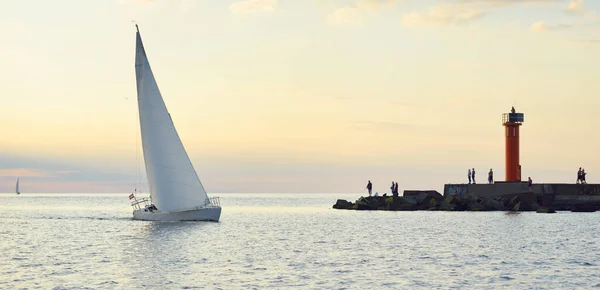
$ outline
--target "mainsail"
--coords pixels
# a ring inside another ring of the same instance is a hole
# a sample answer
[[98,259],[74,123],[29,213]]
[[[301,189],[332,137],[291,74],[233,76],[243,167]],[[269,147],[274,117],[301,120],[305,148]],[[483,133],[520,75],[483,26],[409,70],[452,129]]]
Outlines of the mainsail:
[[206,205],[209,201],[206,192],[201,183],[175,128],[164,102],[150,67],[138,28],[136,35],[136,59],[135,63],[138,103],[143,151],[147,177],[152,200],[159,210],[168,212],[186,210]]
[[16,187],[15,191],[16,189],[16,194],[20,194],[19,187],[19,179],[18,177],[16,183]]

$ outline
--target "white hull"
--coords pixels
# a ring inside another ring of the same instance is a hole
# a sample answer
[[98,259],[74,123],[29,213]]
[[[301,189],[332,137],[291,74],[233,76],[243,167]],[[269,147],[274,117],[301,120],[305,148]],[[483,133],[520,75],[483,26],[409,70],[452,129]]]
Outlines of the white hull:
[[153,211],[153,212],[141,210],[135,210],[133,213],[133,219],[139,220],[160,221],[213,221],[218,222],[221,214],[221,207],[208,207],[194,210],[175,212],[169,212]]

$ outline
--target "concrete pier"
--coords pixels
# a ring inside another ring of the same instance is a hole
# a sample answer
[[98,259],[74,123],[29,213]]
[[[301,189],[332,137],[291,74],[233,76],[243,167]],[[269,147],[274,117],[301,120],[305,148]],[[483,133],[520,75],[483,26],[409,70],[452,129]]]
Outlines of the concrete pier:
[[[532,193],[536,196],[539,203],[545,206],[550,206],[559,209],[570,209],[589,206],[595,207],[600,206],[600,184],[572,184],[550,183],[545,183],[541,184],[532,184]],[[443,196],[454,195],[460,196],[467,195],[472,195],[489,198],[497,198],[510,195],[525,193],[529,193],[528,182],[496,182],[492,184],[445,184]]]

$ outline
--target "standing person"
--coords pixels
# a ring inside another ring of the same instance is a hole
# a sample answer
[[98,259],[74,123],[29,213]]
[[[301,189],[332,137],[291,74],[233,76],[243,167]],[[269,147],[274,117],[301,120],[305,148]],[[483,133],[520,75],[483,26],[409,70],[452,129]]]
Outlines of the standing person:
[[471,178],[472,176],[471,169],[468,169],[468,179],[470,185],[471,183]]
[[582,179],[582,168],[580,167],[577,173],[577,180],[576,184],[579,184]]
[[392,182],[392,184],[390,188],[392,194],[396,193],[395,192],[394,190],[395,186],[395,182]]
[[368,191],[369,196],[371,196],[372,192],[372,184],[369,179],[367,186],[365,187],[369,190]]
[[395,193],[397,197],[399,195],[398,188],[398,184],[396,181],[395,186]]
[[528,177],[528,187],[530,192],[532,192],[532,181],[531,177]]
[[493,182],[493,172],[491,168],[488,174],[488,181],[491,185]]
[[472,180],[473,184],[476,184],[475,177],[475,170],[476,169],[472,168]]

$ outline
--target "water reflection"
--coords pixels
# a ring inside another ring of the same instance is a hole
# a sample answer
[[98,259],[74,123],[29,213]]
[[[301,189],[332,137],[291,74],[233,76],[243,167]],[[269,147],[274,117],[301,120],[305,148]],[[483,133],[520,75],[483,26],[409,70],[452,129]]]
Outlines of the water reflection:
[[[166,285],[186,280],[185,276],[193,275],[192,267],[202,260],[202,256],[209,256],[215,250],[211,241],[210,233],[215,227],[219,227],[219,223],[199,222],[170,222],[136,221],[130,221],[131,229],[130,235],[134,237],[136,241],[133,246],[134,250],[123,250],[123,253],[130,256],[126,264],[127,269],[133,269],[133,277],[138,280],[142,280],[140,286],[153,288],[157,285]],[[170,271],[161,271],[162,268],[180,269],[176,272]]]
[[[559,213],[551,215],[526,213],[516,216],[506,216],[500,212],[364,212],[331,210],[331,206],[339,196],[331,195],[265,195],[260,198],[241,195],[225,196],[223,214],[219,223],[197,222],[157,222],[133,220],[125,196],[105,197],[14,198],[0,197],[0,209],[6,209],[0,217],[0,251],[4,255],[0,262],[0,289],[33,288],[66,288],[167,289],[192,287],[233,289],[266,288],[286,289],[295,288],[327,289],[338,288],[485,288],[530,288],[539,285],[557,285],[562,288],[590,288],[599,284],[600,232],[595,229],[600,222],[600,213]],[[46,204],[42,213],[39,208],[22,205]],[[5,206],[10,198],[11,207]]]

